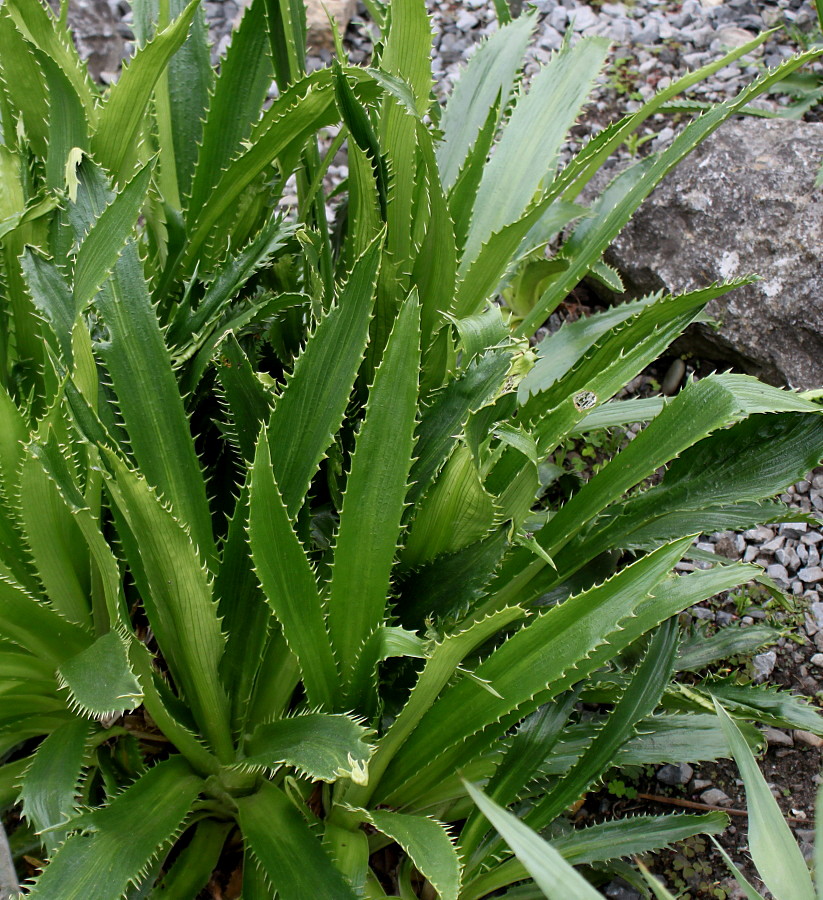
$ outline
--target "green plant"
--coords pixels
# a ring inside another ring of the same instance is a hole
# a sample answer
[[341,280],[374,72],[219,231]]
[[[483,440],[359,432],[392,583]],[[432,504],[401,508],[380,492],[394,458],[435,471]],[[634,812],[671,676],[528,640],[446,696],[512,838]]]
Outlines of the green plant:
[[[693,382],[668,403],[607,402],[718,296],[741,280],[676,297],[646,297],[556,333],[530,359],[527,338],[600,258],[605,247],[664,174],[738,108],[814,54],[800,56],[686,127],[672,145],[621,174],[588,210],[573,202],[606,157],[667,99],[747,48],[687,77],[596,138],[560,173],[556,154],[606,56],[605,42],[591,38],[561,51],[525,92],[517,88],[519,67],[534,19],[524,14],[494,35],[471,60],[435,131],[430,122],[429,22],[420,0],[394,0],[373,69],[340,64],[305,76],[301,4],[253,0],[216,78],[209,67],[197,5],[135,3],[139,51],[105,96],[88,81],[63,29],[36,0],[8,0],[0,9],[3,342],[0,355],[0,685],[0,799],[17,803],[49,860],[29,896],[53,900],[192,899],[214,872],[242,866],[244,900],[330,896],[480,898],[528,877],[480,818],[458,774],[482,782],[495,801],[520,804],[527,824],[563,829],[565,809],[614,765],[714,758],[729,748],[707,705],[719,695],[744,717],[823,731],[818,715],[788,695],[703,680],[685,691],[676,685],[678,612],[754,576],[752,566],[724,566],[680,578],[670,573],[698,531],[783,520],[785,508],[766,500],[820,460],[821,411],[810,399],[731,374]],[[722,816],[672,816],[566,831],[561,853],[582,867],[653,849],[681,837],[722,828]],[[543,460],[574,435],[650,419],[648,427],[567,502],[541,504]],[[505,317],[491,299],[564,228],[569,232],[521,316]],[[350,152],[346,205],[334,230],[326,222],[323,174],[344,139]],[[276,203],[293,174],[300,202],[294,219],[280,217]],[[332,123],[343,130],[322,158],[315,135]],[[660,484],[628,493],[667,464]],[[280,95],[263,103],[273,72]],[[602,704],[585,717],[576,700]]]

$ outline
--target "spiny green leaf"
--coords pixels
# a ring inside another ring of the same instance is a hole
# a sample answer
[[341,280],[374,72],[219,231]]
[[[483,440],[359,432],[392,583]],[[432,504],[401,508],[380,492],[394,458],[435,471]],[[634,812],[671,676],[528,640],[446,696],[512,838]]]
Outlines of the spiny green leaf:
[[441,823],[421,815],[410,815],[384,810],[363,810],[364,818],[380,832],[395,841],[407,854],[417,868],[435,889],[441,900],[456,900],[460,892],[461,871],[460,860],[448,833]]
[[247,755],[241,763],[245,766],[262,766],[275,770],[283,765],[292,766],[312,779],[332,783],[342,778],[349,778],[357,784],[365,784],[368,780],[368,763],[372,750],[366,741],[368,734],[366,728],[344,715],[306,714],[258,726],[247,743]]
[[196,895],[206,887],[218,865],[228,833],[234,827],[232,822],[219,822],[213,819],[204,819],[197,824],[189,841],[177,856],[170,868],[165,873],[158,887],[152,891],[153,900],[185,900]]
[[545,319],[547,310],[551,310],[581,279],[594,264],[599,261],[604,251],[656,184],[699,143],[707,137],[724,121],[757,96],[805,62],[815,58],[823,51],[811,51],[786,61],[740,92],[737,97],[717,106],[686,126],[668,148],[621,173],[593,206],[595,216],[583,220],[563,246],[562,255],[571,261],[569,269],[556,281],[534,309],[518,327],[518,334],[531,334]]
[[76,309],[71,290],[54,262],[48,260],[37,250],[27,247],[21,259],[21,266],[32,301],[48,322],[61,354],[63,364],[70,365],[72,361],[71,335],[76,317]]
[[604,727],[599,731],[577,764],[562,777],[557,785],[535,804],[523,820],[538,830],[548,824],[587,789],[611,764],[620,746],[631,736],[638,721],[650,714],[658,704],[672,673],[678,641],[678,627],[676,621],[671,620],[658,630],[650,642],[645,656],[632,675],[632,680],[616,704]]
[[305,896],[319,897],[326,896],[341,900],[355,900],[356,895],[332,863],[328,855],[309,827],[300,811],[279,788],[270,782],[263,782],[259,790],[250,796],[238,798],[239,822],[248,846],[267,875],[273,889],[283,898]]
[[475,460],[467,447],[461,445],[456,448],[430,491],[416,509],[416,516],[410,528],[402,555],[403,568],[419,567],[442,554],[453,553],[485,537],[496,523],[494,498],[484,488]]
[[721,703],[739,715],[779,727],[789,727],[808,731],[823,736],[823,718],[819,710],[800,695],[768,685],[739,684],[730,679],[710,679],[699,686],[699,692]]
[[282,94],[272,105],[253,133],[246,149],[231,161],[212,190],[206,189],[202,205],[189,207],[190,239],[180,263],[184,272],[188,272],[202,253],[204,245],[216,226],[237,201],[242,193],[275,159],[288,156],[288,163],[282,166],[290,171],[309,137],[320,128],[333,123],[336,118],[332,85],[328,71],[319,70]]
[[[37,59],[32,46],[18,29],[9,13],[10,5],[4,5],[0,18],[0,69],[3,75],[4,88],[16,109],[20,111],[26,134],[36,152],[42,157],[47,155],[49,113],[48,90],[44,72]],[[21,2],[20,7],[24,8],[30,4]]]
[[92,640],[91,635],[78,625],[71,623],[59,615],[46,603],[42,602],[27,594],[24,589],[0,575],[0,619],[3,635],[38,656],[51,661],[56,665],[88,646]]
[[142,477],[131,470],[110,451],[105,451],[105,458],[113,474],[105,476],[110,495],[134,536],[140,536],[134,547],[127,543],[131,563],[145,578],[142,597],[149,621],[175,680],[184,693],[199,726],[217,754],[226,762],[233,756],[230,736],[228,700],[218,674],[225,643],[212,594],[211,580],[187,531],[164,505]]
[[722,628],[713,635],[707,635],[703,632],[699,631],[681,644],[675,667],[676,671],[696,671],[715,662],[720,662],[739,654],[748,654],[759,648],[775,643],[781,634],[777,629],[756,625],[745,628]]
[[[529,92],[519,96],[494,154],[484,172],[478,191],[462,264],[477,257],[481,247],[493,234],[521,217],[541,188],[547,187],[554,175],[559,149],[569,129],[573,125],[597,75],[603,66],[610,42],[603,38],[583,38],[572,47],[567,46],[552,56],[551,60],[533,79]],[[515,166],[521,177],[513,180],[506,174]]]
[[481,44],[461,72],[456,84],[445,105],[440,124],[443,138],[437,149],[437,160],[444,187],[448,190],[455,183],[468,155],[476,152],[475,145],[478,134],[484,127],[490,110],[496,106],[495,127],[499,121],[499,116],[506,110],[535,22],[534,16],[526,13],[498,30]]
[[309,701],[313,706],[330,708],[337,691],[337,671],[315,575],[290,521],[273,469],[271,453],[271,434],[279,433],[271,429],[260,433],[251,480],[249,523],[249,540],[256,570],[266,597],[283,629],[285,639],[300,663],[301,674]]
[[127,241],[131,237],[150,182],[153,166],[149,163],[143,167],[116,195],[92,226],[79,246],[75,262],[73,290],[76,310],[82,310],[93,297],[116,262]]
[[187,218],[192,221],[205,203],[220,176],[247,136],[260,110],[271,80],[272,67],[268,52],[268,38],[265,25],[265,0],[253,0],[246,10],[237,29],[233,33],[231,43],[222,61],[203,127],[202,142],[193,176],[190,198],[187,205]]
[[34,884],[29,895],[36,900],[110,900],[123,895],[127,887],[177,835],[204,783],[178,755],[158,763],[106,806],[85,815],[82,820],[83,827],[92,833],[74,834],[62,845]]
[[93,119],[96,94],[86,69],[81,62],[72,40],[67,31],[58,27],[53,14],[44,3],[25,0],[9,0],[6,7],[11,17],[23,35],[46,55],[52,59],[70,82],[89,117]]
[[[644,599],[662,582],[668,592],[673,588],[665,577],[690,542],[688,538],[673,543],[635,562],[601,585],[580,594],[531,619],[475,669],[475,674],[490,683],[501,697],[495,698],[466,678],[450,686],[420,721],[392,762],[380,785],[380,799],[409,801],[422,786],[450,773],[451,760],[448,751],[489,726],[506,731],[507,716],[515,717],[513,724],[540,705],[568,688],[595,669],[613,655],[617,645],[627,646],[638,629],[640,635],[672,614],[659,599],[653,609]],[[672,597],[671,606],[689,603],[684,597]],[[428,760],[421,770],[421,760]]]
[[413,483],[408,498],[410,503],[417,503],[448,458],[457,441],[457,436],[472,412],[476,411],[493,399],[504,380],[510,364],[510,354],[508,350],[496,349],[487,352],[457,378],[452,380],[431,398],[430,405],[424,410],[417,430],[416,459],[412,469],[410,478]]
[[[134,455],[144,475],[172,506],[175,514],[189,529],[198,549],[209,564],[213,564],[216,554],[204,481],[194,447],[180,392],[146,283],[136,244],[130,239],[117,260],[111,274],[96,297],[95,306],[108,329],[108,340],[96,346],[110,375]],[[68,207],[77,240],[83,240],[87,231],[112,201],[112,195],[101,172],[86,158],[78,166],[79,185],[76,203]]]
[[37,461],[30,453],[22,465],[20,487],[21,516],[24,532],[41,580],[55,609],[68,620],[85,627],[91,623],[89,562],[82,535],[73,517],[61,499],[56,488]]
[[[608,465],[565,505],[539,536],[540,543],[552,557],[562,542],[566,541],[597,513],[659,467],[699,441],[701,437],[758,413],[789,411],[819,411],[813,404],[792,393],[760,384],[756,379],[740,375],[723,375],[710,377],[686,386],[616,459],[614,466]],[[681,466],[677,471],[682,472],[686,466]]]
[[66,72],[47,54],[42,53],[37,56],[44,73],[49,94],[49,125],[48,148],[46,159],[46,184],[52,190],[62,190],[65,185],[65,174],[70,152],[75,148],[87,149],[88,143],[89,112],[76,92]]
[[276,479],[290,518],[294,518],[302,504],[311,479],[341,423],[367,341],[375,284],[382,246],[382,236],[378,236],[357,262],[334,307],[320,322],[294,366],[293,374],[276,403],[269,425],[271,433],[277,436],[276,453],[272,458]]
[[350,679],[363,645],[370,633],[383,622],[412,459],[413,435],[416,423],[418,378],[420,351],[420,311],[416,296],[412,295],[405,302],[397,319],[369,394],[365,418],[358,435],[346,488],[334,553],[334,564],[328,602],[329,629],[349,699],[363,694],[369,686],[351,684]]
[[98,717],[118,714],[135,709],[142,700],[142,691],[130,665],[124,639],[114,630],[100,637],[90,646],[77,655],[63,662],[58,669],[59,680],[70,692],[71,703],[84,715]]
[[[24,814],[37,834],[68,822],[76,814],[77,788],[85,753],[85,746],[91,727],[89,722],[76,718],[59,727],[43,741],[35,753],[23,780],[20,795]],[[50,853],[54,853],[64,836],[64,830],[44,834],[42,839]]]
[[131,175],[140,133],[143,126],[148,102],[156,83],[172,57],[185,41],[200,0],[191,0],[180,16],[137,53],[129,65],[125,66],[119,80],[112,88],[106,103],[102,108],[91,142],[92,150],[97,161],[104,166],[119,184],[125,183]]
[[[617,754],[615,764],[620,767],[702,762],[727,758],[731,755],[728,742],[717,721],[716,716],[701,712],[697,713],[659,713],[642,720],[637,727],[637,734],[629,739]],[[540,776],[562,776],[572,767],[588,746],[595,733],[595,723],[568,726],[561,741],[539,766]],[[747,723],[741,723],[745,737],[750,746],[757,747],[762,743],[762,735],[755,727]]]

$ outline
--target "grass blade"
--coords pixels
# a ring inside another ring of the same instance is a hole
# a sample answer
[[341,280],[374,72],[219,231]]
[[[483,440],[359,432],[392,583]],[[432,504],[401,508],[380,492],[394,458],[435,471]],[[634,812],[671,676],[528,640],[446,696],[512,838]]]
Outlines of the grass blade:
[[748,843],[755,866],[767,887],[776,897],[794,900],[815,900],[815,892],[806,863],[786,821],[761,772],[751,751],[734,722],[722,706],[715,700],[715,709],[728,739],[745,786],[749,819]]

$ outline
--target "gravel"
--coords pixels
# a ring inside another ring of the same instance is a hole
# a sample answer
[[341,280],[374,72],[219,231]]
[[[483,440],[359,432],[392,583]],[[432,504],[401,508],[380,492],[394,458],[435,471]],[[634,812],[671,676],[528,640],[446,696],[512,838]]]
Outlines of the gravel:
[[[813,28],[814,14],[810,4],[800,0],[774,0],[762,3],[751,0],[731,0],[720,4],[707,0],[643,0],[589,4],[575,0],[535,0],[523,6],[537,10],[537,25],[526,72],[530,75],[560,47],[566,30],[571,27],[573,42],[585,36],[604,36],[613,41],[610,70],[601,78],[601,85],[583,130],[597,131],[615,112],[634,111],[641,101],[685,72],[715,59],[726,50],[741,46],[764,29],[784,24],[795,33]],[[499,28],[491,0],[465,0],[458,2],[427,0],[434,27],[433,66],[436,92],[443,97],[457,78],[462,63],[471,56],[478,42]],[[784,29],[747,57],[723,69],[693,89],[691,97],[715,102],[734,94],[762,71],[762,66],[774,67],[799,47]],[[223,54],[230,40],[231,29],[243,10],[243,0],[204,0],[214,62]],[[368,62],[377,33],[361,5],[345,36],[348,50],[353,63]],[[124,0],[107,0],[124,39],[133,41],[131,9]],[[674,133],[661,115],[651,126],[659,133],[656,146],[670,140]],[[310,61],[313,68],[331,61],[328,49],[315,53]],[[764,100],[759,104],[774,107],[774,101]]]

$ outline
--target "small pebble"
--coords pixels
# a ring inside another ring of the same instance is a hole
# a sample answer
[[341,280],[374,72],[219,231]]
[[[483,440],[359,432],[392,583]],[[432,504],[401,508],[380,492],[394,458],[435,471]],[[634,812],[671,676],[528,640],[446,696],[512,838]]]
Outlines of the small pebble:
[[767,679],[773,672],[776,664],[777,658],[775,651],[771,650],[755,655],[752,660],[752,663],[755,675],[755,682],[761,682]]
[[784,731],[771,727],[765,727],[762,732],[769,746],[788,747],[792,747],[794,743],[792,736]]
[[815,749],[820,749],[823,745],[823,738],[808,731],[795,729],[793,732],[794,739],[799,742]]
[[692,779],[694,772],[693,768],[686,763],[680,763],[679,765],[669,764],[663,766],[657,771],[656,776],[657,780],[666,785],[673,786],[686,784]]
[[702,803],[713,806],[730,806],[732,802],[731,798],[724,792],[718,788],[713,788],[703,791],[700,795],[700,799]]

